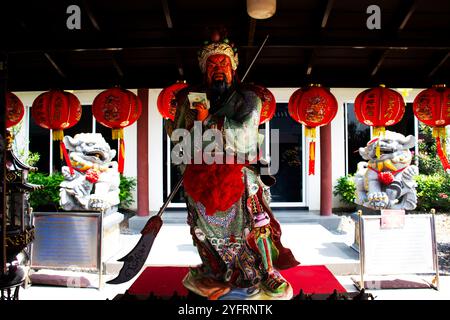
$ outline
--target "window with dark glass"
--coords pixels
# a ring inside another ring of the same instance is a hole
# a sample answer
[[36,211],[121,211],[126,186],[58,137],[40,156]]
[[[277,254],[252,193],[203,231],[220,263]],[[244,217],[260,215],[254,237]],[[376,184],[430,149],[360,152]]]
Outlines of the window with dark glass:
[[[165,129],[163,120],[163,174],[163,199],[165,200],[168,196],[172,189],[178,182],[182,177],[181,173],[178,167],[178,165],[174,165],[171,161],[170,157],[170,153],[172,146],[170,139]],[[185,203],[186,199],[184,195],[184,188],[180,188],[173,198],[171,203]],[[170,174],[170,183],[168,180]]]
[[277,103],[276,113],[270,122],[270,130],[276,129],[279,130],[279,155],[271,154],[271,158],[279,156],[279,168],[278,172],[275,176],[277,182],[271,188],[272,202],[303,202],[303,174],[304,166],[302,162],[302,156],[303,152],[302,143],[303,138],[302,133],[302,126],[289,116],[287,103]]
[[31,115],[29,118],[29,152],[39,153],[40,157],[39,161],[33,165],[37,167],[39,172],[44,173],[50,173],[50,147],[49,143],[50,139],[50,135],[49,130],[41,127],[35,122]]

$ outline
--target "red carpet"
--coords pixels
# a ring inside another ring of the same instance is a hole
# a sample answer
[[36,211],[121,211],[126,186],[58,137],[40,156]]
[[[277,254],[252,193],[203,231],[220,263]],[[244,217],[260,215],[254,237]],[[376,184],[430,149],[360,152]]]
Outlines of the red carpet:
[[[180,296],[185,296],[189,293],[182,284],[182,280],[188,271],[188,267],[147,267],[129,289],[128,293],[132,295],[147,295],[153,292],[156,296],[165,297],[172,296],[175,292]],[[322,265],[317,266],[299,266],[289,269],[281,271],[281,274],[290,282],[293,287],[294,292],[294,296],[298,294],[302,288],[305,294],[331,294],[335,289],[340,293],[345,293],[346,291],[328,269]]]

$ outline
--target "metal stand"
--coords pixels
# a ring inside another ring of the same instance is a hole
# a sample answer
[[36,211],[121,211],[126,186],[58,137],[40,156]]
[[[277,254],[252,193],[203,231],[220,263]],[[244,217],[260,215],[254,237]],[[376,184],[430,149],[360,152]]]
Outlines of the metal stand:
[[[19,300],[19,291],[20,287],[23,283],[23,280],[22,282],[13,285],[2,287],[1,285],[0,288],[0,299],[1,301],[10,300]],[[12,292],[13,290],[13,294]]]
[[9,266],[6,273],[0,276],[0,301],[5,300],[19,300],[19,292],[20,288],[24,283],[26,277],[26,273],[24,268],[19,266],[18,267],[14,266]]

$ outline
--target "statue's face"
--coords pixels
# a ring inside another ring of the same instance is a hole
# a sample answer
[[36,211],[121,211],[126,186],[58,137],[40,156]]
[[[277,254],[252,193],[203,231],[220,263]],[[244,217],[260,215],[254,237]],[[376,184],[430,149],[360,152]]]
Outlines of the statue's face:
[[210,86],[214,81],[220,82],[224,82],[228,85],[230,85],[232,80],[233,72],[231,63],[230,59],[227,55],[221,54],[211,55],[207,60],[206,67],[206,72],[207,82]]

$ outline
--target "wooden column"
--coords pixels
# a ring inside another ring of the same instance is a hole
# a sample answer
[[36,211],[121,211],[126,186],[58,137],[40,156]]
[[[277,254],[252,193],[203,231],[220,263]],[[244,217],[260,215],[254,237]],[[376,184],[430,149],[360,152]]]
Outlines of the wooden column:
[[148,153],[148,99],[149,89],[138,89],[138,96],[142,103],[142,113],[137,122],[137,216],[149,216],[149,188]]
[[6,262],[6,181],[5,177],[6,169],[5,163],[6,157],[5,146],[6,148],[6,139],[5,141],[6,133],[6,99],[7,77],[7,57],[5,53],[0,52],[0,136],[0,143],[2,146],[0,154],[1,158],[0,165],[0,175],[1,179],[0,192],[0,217],[1,239],[2,249],[0,255],[0,276],[7,273]]
[[320,127],[320,150],[321,184],[320,191],[321,189],[320,212],[322,216],[328,216],[332,214],[332,158],[331,135],[331,124]]

